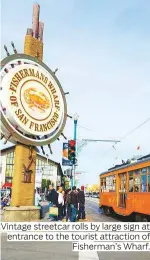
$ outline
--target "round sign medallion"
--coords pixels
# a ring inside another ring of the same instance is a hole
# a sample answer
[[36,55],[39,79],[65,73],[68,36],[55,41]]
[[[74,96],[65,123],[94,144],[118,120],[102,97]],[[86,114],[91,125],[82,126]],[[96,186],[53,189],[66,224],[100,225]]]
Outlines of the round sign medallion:
[[44,63],[40,62],[35,58],[22,54],[16,54],[10,56],[2,61],[1,76],[1,111],[2,131],[6,130],[12,135],[10,139],[12,141],[17,141],[29,145],[45,145],[54,141],[62,132],[66,122],[67,110],[65,95],[59,82],[55,75]]

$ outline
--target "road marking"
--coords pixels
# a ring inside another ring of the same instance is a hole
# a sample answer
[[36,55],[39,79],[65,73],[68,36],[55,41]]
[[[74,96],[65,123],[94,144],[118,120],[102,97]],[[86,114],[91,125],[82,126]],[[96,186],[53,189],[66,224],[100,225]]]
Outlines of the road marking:
[[98,253],[95,251],[91,252],[87,251],[81,252],[83,251],[79,251],[79,259],[77,260],[99,260]]

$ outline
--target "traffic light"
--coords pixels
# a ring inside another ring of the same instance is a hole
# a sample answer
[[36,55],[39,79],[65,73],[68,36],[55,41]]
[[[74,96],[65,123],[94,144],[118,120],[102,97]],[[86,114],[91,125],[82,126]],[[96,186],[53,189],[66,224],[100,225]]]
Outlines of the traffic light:
[[68,147],[68,158],[72,163],[74,165],[76,161],[76,153],[75,155],[76,149],[76,141],[75,140],[71,140],[67,143],[69,144]]

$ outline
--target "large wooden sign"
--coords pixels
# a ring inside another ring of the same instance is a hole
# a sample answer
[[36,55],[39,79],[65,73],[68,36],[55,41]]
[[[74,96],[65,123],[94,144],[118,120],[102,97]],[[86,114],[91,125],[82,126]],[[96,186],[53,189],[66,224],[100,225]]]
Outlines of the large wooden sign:
[[63,131],[66,122],[67,114],[67,109],[65,96],[62,88],[54,73],[42,62],[36,58],[23,54],[15,54],[5,58],[2,62],[1,73],[1,91],[0,95],[1,101],[1,111],[2,131],[8,136],[11,134],[9,141],[22,143],[28,145],[40,146],[49,144],[56,140]]

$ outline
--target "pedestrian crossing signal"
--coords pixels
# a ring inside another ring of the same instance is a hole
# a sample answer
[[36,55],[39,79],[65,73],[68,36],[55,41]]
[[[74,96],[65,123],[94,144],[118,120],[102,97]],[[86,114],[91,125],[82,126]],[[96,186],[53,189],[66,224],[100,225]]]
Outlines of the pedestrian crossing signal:
[[69,143],[68,148],[68,158],[74,166],[75,163],[76,161],[76,141],[74,140],[69,140],[68,145]]

